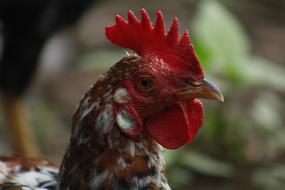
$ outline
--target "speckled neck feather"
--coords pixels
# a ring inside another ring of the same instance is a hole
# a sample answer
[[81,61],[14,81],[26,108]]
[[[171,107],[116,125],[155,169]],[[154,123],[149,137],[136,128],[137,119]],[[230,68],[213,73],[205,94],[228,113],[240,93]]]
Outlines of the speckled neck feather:
[[60,189],[88,189],[97,190],[102,189],[111,190],[120,190],[124,189],[129,190],[151,189],[156,190],[170,190],[164,172],[164,161],[160,152],[160,146],[147,135],[143,133],[134,138],[127,137],[116,125],[113,113],[113,89],[110,87],[115,87],[118,80],[133,69],[136,69],[137,64],[125,65],[126,60],[130,62],[136,57],[123,59],[112,68],[104,75],[97,82],[83,98],[73,118],[73,124],[71,141],[68,147],[61,166],[60,173]]

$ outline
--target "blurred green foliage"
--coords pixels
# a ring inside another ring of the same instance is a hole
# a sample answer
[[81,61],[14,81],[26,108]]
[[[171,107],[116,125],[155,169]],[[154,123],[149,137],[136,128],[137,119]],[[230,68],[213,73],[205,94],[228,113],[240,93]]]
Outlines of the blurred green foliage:
[[[205,0],[200,2],[194,21],[192,39],[196,51],[206,73],[206,77],[220,86],[225,96],[225,104],[205,102],[206,106],[206,116],[205,123],[198,137],[192,146],[175,152],[171,151],[165,153],[170,171],[170,182],[174,189],[182,189],[194,181],[195,176],[213,177],[228,180],[234,179],[243,167],[250,177],[248,181],[258,188],[267,189],[282,189],[285,185],[285,165],[279,161],[281,156],[285,149],[284,142],[285,131],[284,126],[284,102],[281,97],[285,92],[285,71],[277,65],[261,57],[253,56],[250,51],[250,41],[238,19],[232,14],[218,1]],[[272,162],[280,162],[275,164],[269,164]]]

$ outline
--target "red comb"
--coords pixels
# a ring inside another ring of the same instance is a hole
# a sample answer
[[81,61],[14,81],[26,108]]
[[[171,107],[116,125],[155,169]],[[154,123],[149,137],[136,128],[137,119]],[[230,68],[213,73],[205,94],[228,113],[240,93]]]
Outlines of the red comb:
[[179,40],[179,26],[178,19],[174,18],[173,22],[170,29],[168,33],[166,32],[163,15],[161,11],[157,11],[157,19],[153,27],[149,16],[146,10],[142,8],[141,13],[141,21],[139,21],[132,11],[129,11],[128,16],[128,21],[124,20],[123,18],[118,15],[115,17],[116,23],[115,25],[106,27],[105,31],[106,33],[106,37],[113,43],[119,46],[130,49],[134,51],[143,57],[157,57],[163,59],[164,62],[173,69],[177,71],[185,70],[189,70],[195,75],[194,78],[199,77],[199,78],[204,77],[202,68],[191,43],[188,31],[186,30],[181,38]]

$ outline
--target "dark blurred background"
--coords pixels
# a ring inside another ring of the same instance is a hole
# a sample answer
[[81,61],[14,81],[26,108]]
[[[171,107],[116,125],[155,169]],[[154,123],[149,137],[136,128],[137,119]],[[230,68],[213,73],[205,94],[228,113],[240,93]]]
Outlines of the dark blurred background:
[[[128,9],[138,14],[141,8],[146,8],[154,19],[156,10],[160,9],[164,12],[166,23],[170,23],[175,15],[179,18],[182,30],[189,29],[191,38],[204,68],[207,78],[218,84],[224,93],[226,101],[222,104],[206,101],[206,117],[204,125],[194,143],[176,151],[165,151],[168,168],[169,182],[174,190],[206,190],[249,189],[280,190],[285,189],[285,38],[285,0],[279,0],[182,0],[178,1],[164,0],[102,0],[98,0],[95,5],[91,4],[81,18],[75,23],[53,34],[45,44],[40,57],[40,65],[25,96],[25,103],[28,108],[29,118],[36,133],[36,137],[45,157],[59,164],[70,135],[70,119],[78,104],[81,97],[97,79],[100,74],[104,72],[113,64],[125,55],[125,50],[116,47],[104,38],[104,27],[114,23],[114,15],[119,14],[126,18]],[[12,153],[8,143],[9,138],[1,113],[0,118],[0,154],[6,154]],[[0,34],[0,53],[3,46],[3,39]]]

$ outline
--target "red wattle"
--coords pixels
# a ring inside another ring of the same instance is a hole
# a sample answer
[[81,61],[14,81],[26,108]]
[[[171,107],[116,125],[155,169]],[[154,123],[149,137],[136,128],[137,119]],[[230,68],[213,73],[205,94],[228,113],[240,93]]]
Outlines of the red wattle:
[[204,116],[203,106],[200,101],[196,99],[188,102],[182,102],[175,104],[163,112],[152,118],[148,121],[145,124],[146,129],[150,136],[161,145],[166,148],[170,149],[174,149],[178,148],[187,143],[191,143],[193,140],[202,124]]

